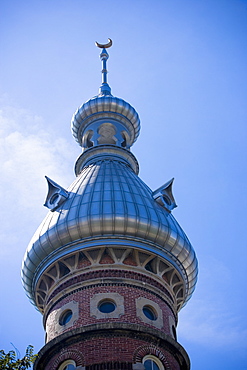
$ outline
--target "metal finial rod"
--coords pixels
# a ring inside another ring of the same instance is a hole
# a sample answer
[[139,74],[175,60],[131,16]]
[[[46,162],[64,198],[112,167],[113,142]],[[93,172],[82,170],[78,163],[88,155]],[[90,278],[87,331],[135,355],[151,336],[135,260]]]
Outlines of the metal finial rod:
[[102,62],[102,84],[100,88],[100,93],[104,95],[111,95],[111,91],[110,87],[107,82],[107,73],[108,73],[107,69],[107,65],[106,63],[109,57],[109,55],[106,50],[106,48],[108,48],[112,46],[112,41],[109,37],[108,40],[109,42],[106,44],[100,44],[97,42],[95,42],[96,46],[102,49],[102,51],[100,54],[100,58]]

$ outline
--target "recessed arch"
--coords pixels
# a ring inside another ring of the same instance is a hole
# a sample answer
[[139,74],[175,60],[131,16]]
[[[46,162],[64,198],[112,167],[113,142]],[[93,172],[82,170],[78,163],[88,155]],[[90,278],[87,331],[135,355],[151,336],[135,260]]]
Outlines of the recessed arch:
[[163,350],[151,344],[149,345],[144,345],[137,348],[134,353],[133,358],[133,362],[136,363],[143,363],[143,361],[146,357],[146,359],[151,356],[159,360],[163,367],[163,370],[172,370],[172,369],[169,364],[164,353],[163,354]]
[[60,370],[60,366],[66,364],[66,361],[74,361],[77,367],[80,366],[84,366],[84,362],[85,362],[83,354],[79,351],[75,349],[73,349],[63,348],[49,369],[52,370]]

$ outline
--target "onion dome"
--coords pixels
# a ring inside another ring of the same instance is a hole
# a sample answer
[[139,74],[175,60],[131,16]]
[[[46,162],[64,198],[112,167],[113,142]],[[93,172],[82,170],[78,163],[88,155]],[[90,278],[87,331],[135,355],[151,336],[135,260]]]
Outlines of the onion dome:
[[[98,130],[104,122],[109,122],[114,121],[115,128],[118,121],[119,125],[117,125],[118,131],[114,134],[118,139],[118,145],[129,148],[136,140],[139,134],[140,128],[140,122],[138,114],[133,107],[122,99],[109,95],[100,94],[92,98],[83,104],[75,113],[72,118],[71,125],[72,133],[76,141],[84,148],[88,148],[97,142],[97,138],[100,136]],[[91,124],[97,122],[97,124]]]
[[[49,212],[30,242],[23,261],[22,276],[24,286],[31,300],[35,301],[34,294],[37,281],[44,270],[56,260],[77,250],[102,245],[112,245],[116,247],[125,246],[150,251],[166,260],[177,269],[185,282],[185,290],[182,304],[189,299],[194,289],[197,273],[197,263],[194,250],[185,234],[170,212],[159,204],[156,198],[156,192],[152,192],[148,187],[134,172],[129,166],[122,162],[103,158],[84,168],[78,177],[68,190],[68,198],[53,212]],[[170,203],[166,196],[166,202]]]
[[[23,260],[22,271],[22,279],[24,287],[31,301],[42,311],[42,295],[37,295],[41,277],[57,261],[78,252],[108,246],[117,250],[125,248],[136,251],[139,255],[148,253],[152,256],[143,264],[138,256],[140,264],[164,283],[169,280],[175,296],[177,311],[181,308],[190,297],[195,287],[197,276],[197,260],[193,249],[187,237],[171,213],[176,204],[172,192],[173,179],[153,192],[138,176],[138,162],[129,149],[138,136],[140,125],[139,118],[133,107],[122,100],[112,96],[106,80],[106,62],[108,55],[104,47],[100,56],[103,62],[103,80],[99,95],[82,105],[72,118],[72,127],[73,135],[83,148],[83,152],[76,161],[75,170],[77,177],[71,186],[66,190],[47,177],[49,189],[45,204],[50,210],[31,240]],[[159,259],[157,263],[151,262]]]
[[[138,114],[132,106],[122,99],[112,96],[110,87],[107,82],[107,75],[106,62],[109,57],[104,44],[100,57],[103,65],[102,68],[102,84],[99,90],[99,94],[85,102],[75,113],[72,118],[71,125],[72,133],[75,139],[83,148],[83,150],[93,146],[105,143],[112,144],[129,149],[131,145],[135,142],[139,134],[140,128],[140,122]],[[108,143],[106,139],[107,133],[109,137]]]

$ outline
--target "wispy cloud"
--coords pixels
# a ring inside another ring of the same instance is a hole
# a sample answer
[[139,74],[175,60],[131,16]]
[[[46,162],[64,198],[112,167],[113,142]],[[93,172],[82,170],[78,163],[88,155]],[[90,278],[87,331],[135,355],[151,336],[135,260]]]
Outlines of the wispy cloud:
[[46,212],[42,206],[46,194],[47,188],[46,182],[43,176],[47,175],[65,187],[69,185],[73,178],[72,166],[79,149],[74,146],[59,135],[59,131],[56,132],[45,123],[42,117],[38,116],[27,110],[7,105],[5,101],[0,110],[0,171],[1,175],[0,188],[0,200],[1,204],[0,215],[2,221],[0,234],[0,238],[4,241],[1,245],[1,252],[3,252],[5,245],[16,241],[17,236],[25,222],[30,223],[30,220],[40,222]]
[[[26,110],[9,107],[4,107],[0,112],[0,153],[1,159],[0,168],[2,175],[1,187],[3,185],[5,190],[9,191],[15,188],[19,190],[18,202],[21,202],[22,206],[26,207],[32,203],[36,194],[40,194],[41,180],[44,174],[52,174],[59,180],[67,182],[68,175],[65,170],[68,170],[68,163],[71,158],[68,142],[54,133],[49,127],[44,130],[44,123],[41,117],[32,114]],[[34,187],[31,192],[30,186]],[[26,201],[28,196],[29,202]],[[8,184],[8,188],[4,186]]]
[[[243,324],[245,321],[245,312],[242,311],[239,302],[239,312],[236,316],[236,301],[234,307],[233,296],[231,298],[231,292],[223,291],[224,287],[230,286],[230,281],[232,278],[232,273],[229,267],[225,266],[223,262],[212,257],[208,256],[206,260],[206,268],[202,265],[200,269],[200,277],[198,286],[198,290],[187,307],[182,310],[179,316],[179,333],[182,341],[182,337],[191,342],[200,343],[205,346],[222,348],[227,346],[229,349],[238,348],[247,348],[247,329]],[[228,304],[225,303],[229,295]]]
[[181,312],[181,320],[179,326],[180,337],[183,337],[192,342],[200,343],[206,346],[213,347],[211,346],[223,347],[228,346],[232,348],[247,348],[247,330],[242,326],[245,319],[242,315],[236,317],[226,307],[222,306],[218,307],[213,303],[207,302],[207,300],[194,300],[193,305],[190,309],[183,314]]

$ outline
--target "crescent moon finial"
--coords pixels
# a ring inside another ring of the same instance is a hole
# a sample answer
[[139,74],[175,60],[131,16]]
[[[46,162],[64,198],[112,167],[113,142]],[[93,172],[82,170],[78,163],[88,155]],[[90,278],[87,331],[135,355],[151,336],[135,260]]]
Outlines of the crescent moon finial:
[[108,48],[112,46],[112,41],[109,37],[108,39],[108,43],[106,44],[101,44],[96,41],[95,44],[96,46],[103,49],[104,48]]

